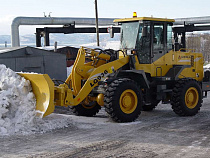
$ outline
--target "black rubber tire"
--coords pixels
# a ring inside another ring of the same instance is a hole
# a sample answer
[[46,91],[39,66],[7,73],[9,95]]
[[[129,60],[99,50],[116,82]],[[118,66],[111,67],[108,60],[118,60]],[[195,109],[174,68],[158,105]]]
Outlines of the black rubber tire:
[[[195,115],[199,112],[200,108],[202,105],[202,93],[201,88],[199,84],[196,80],[188,78],[184,78],[186,79],[181,79],[176,83],[174,89],[173,87],[173,92],[171,102],[173,111],[178,115],[181,116],[191,116]],[[185,95],[188,89],[192,87],[195,88],[196,88],[197,91],[199,96],[197,105],[193,108],[188,108],[185,102]]]
[[154,99],[151,103],[151,105],[143,105],[142,108],[143,111],[153,111],[159,103],[161,101],[155,100]]
[[[121,79],[114,80],[111,84],[110,84],[105,93],[104,98],[104,102],[105,110],[115,122],[131,122],[137,119],[141,113],[142,99],[142,95],[140,90],[137,84],[132,80],[125,78]],[[137,106],[133,112],[128,114],[122,111],[122,110],[120,107],[120,102],[119,104],[121,94],[126,90],[128,90],[130,89],[135,92],[135,93],[137,97]]]
[[87,108],[85,107],[81,104],[80,104],[76,106],[69,106],[71,111],[76,115],[79,116],[86,116],[90,117],[94,116],[98,113],[101,108],[100,104],[99,106],[96,102],[93,103],[96,105],[91,108]]

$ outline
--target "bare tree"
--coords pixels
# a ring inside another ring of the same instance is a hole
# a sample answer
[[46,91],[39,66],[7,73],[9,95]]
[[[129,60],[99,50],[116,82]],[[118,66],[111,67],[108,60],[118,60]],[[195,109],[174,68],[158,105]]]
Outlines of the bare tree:
[[196,51],[194,52],[199,52],[203,53],[204,59],[204,60],[209,62],[210,58],[210,35],[209,33],[199,34],[189,33],[191,34],[187,34],[186,43],[186,47],[189,49],[193,49]]

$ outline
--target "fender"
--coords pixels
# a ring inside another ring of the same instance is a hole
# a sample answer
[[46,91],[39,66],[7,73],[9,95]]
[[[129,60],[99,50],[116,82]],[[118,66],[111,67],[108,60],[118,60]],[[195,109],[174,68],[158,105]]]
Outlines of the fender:
[[144,71],[145,70],[137,70],[133,69],[135,70],[121,70],[119,73],[117,77],[126,77],[130,78],[131,76],[135,77],[131,79],[135,80],[141,87],[142,88],[149,88],[147,89],[151,88],[149,86],[149,82]]

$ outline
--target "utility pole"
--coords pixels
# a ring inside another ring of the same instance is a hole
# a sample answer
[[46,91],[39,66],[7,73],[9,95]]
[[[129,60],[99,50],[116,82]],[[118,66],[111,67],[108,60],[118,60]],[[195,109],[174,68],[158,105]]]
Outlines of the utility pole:
[[96,27],[97,41],[97,46],[99,46],[99,33],[98,20],[98,13],[97,4],[97,0],[95,0],[95,8],[96,22]]

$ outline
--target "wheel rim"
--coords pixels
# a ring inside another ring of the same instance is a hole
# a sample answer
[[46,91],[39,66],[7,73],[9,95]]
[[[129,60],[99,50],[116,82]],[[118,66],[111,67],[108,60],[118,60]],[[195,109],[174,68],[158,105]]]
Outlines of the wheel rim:
[[120,102],[120,107],[123,112],[127,114],[130,114],[135,111],[135,110],[137,106],[138,101],[137,96],[135,92],[133,90],[129,89],[130,90],[126,90],[121,94],[119,102]]
[[198,103],[199,97],[197,89],[193,87],[192,87],[188,89],[185,95],[185,100],[186,106],[190,109],[191,109],[195,108]]
[[94,101],[90,100],[88,97],[81,103],[84,108],[87,109],[91,109],[95,107],[96,105],[96,101]]
[[91,109],[96,106],[96,102],[92,102],[88,105],[87,105],[83,103],[82,102],[82,106],[86,109]]

